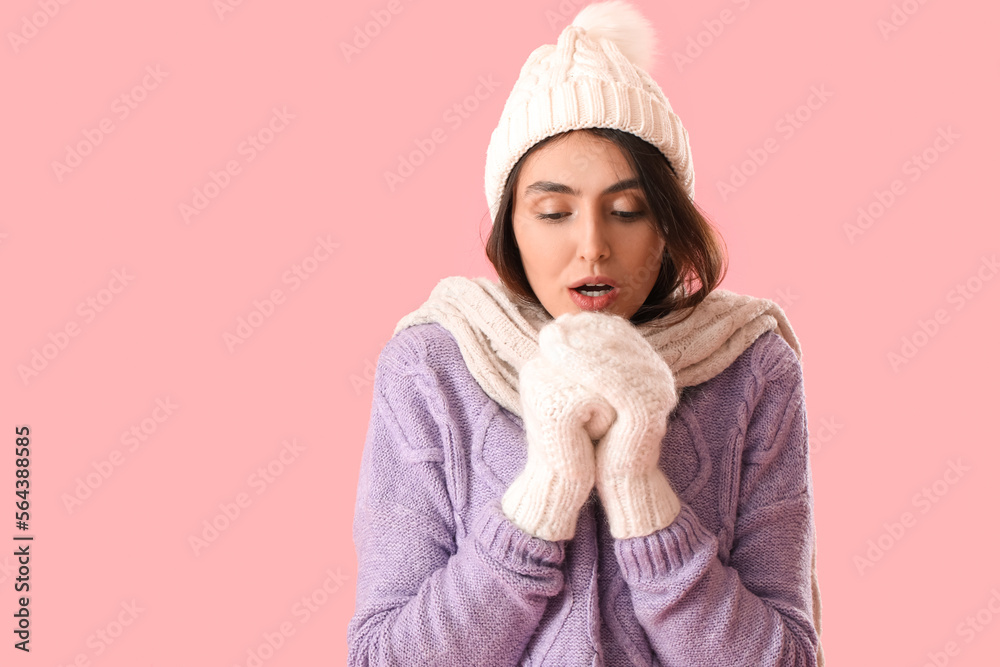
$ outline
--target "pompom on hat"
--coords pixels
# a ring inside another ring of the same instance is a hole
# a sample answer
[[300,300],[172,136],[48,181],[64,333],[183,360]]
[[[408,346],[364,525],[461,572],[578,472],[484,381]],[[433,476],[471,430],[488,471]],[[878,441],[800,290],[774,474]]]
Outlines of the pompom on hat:
[[647,19],[629,3],[621,0],[588,4],[560,34],[556,44],[541,45],[529,55],[505,104],[498,126],[494,129],[487,149],[485,187],[492,222],[496,219],[500,201],[508,176],[519,159],[534,145],[545,138],[568,131],[589,128],[613,128],[636,135],[659,149],[668,160],[679,182],[690,198],[694,198],[694,174],[688,134],[660,88],[647,71],[653,60],[656,34]]

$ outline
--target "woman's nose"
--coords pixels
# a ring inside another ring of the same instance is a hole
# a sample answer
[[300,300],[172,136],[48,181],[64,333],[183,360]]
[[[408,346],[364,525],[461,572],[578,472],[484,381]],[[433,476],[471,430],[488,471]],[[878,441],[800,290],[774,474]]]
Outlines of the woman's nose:
[[610,253],[610,246],[605,222],[602,218],[600,210],[594,207],[583,207],[580,212],[577,228],[577,234],[578,252],[581,258],[591,262],[607,258]]

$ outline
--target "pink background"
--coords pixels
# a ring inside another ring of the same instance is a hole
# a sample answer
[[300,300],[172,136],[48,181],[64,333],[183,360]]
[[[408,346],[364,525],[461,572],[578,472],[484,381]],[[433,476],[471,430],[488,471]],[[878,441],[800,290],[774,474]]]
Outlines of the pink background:
[[[583,3],[432,0],[349,3],[237,1],[222,14],[211,0],[173,2],[9,0],[0,13],[4,136],[0,228],[2,335],[0,497],[1,664],[122,665],[248,665],[328,665],[346,662],[346,626],[353,612],[356,562],[351,533],[358,468],[369,416],[373,365],[398,319],[421,304],[438,280],[448,275],[495,276],[482,249],[489,229],[483,179],[486,146],[514,80],[532,48],[553,41]],[[996,190],[998,53],[995,2],[636,2],[658,29],[661,54],[653,73],[691,134],[697,199],[722,231],[732,260],[723,288],[772,299],[784,308],[802,342],[813,460],[825,648],[830,665],[993,665],[1000,650],[1000,581],[994,473],[1000,464],[995,420],[998,305]],[[31,653],[13,650],[14,427],[31,426]],[[439,127],[445,139],[391,190],[385,178]],[[341,49],[375,18],[391,19],[348,58]],[[68,171],[53,166],[89,137],[101,140]],[[861,206],[879,212],[879,197],[890,203],[876,220],[848,234]],[[724,198],[718,186],[742,168],[750,176]],[[226,342],[248,316],[258,325],[241,343]],[[213,176],[203,211],[183,216]],[[224,527],[196,550],[207,521]],[[771,147],[763,166],[743,162]],[[691,47],[692,61],[678,65],[675,55]],[[882,34],[897,8],[898,30]],[[926,152],[925,171],[911,161]]]

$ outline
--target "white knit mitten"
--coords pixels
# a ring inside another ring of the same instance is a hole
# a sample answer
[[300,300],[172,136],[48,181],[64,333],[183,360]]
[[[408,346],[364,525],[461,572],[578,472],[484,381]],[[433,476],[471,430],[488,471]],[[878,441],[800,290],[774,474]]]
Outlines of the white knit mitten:
[[568,378],[546,357],[537,355],[522,366],[519,375],[519,390],[527,442],[527,461],[524,469],[505,492],[501,504],[504,513],[513,523],[529,534],[551,541],[571,539],[574,535],[580,509],[593,488],[595,481],[595,454],[593,442],[606,432],[614,416],[614,410],[602,397]]
[[619,539],[648,535],[671,524],[680,511],[680,501],[658,463],[668,418],[678,401],[672,370],[632,323],[618,315],[587,311],[563,314],[539,333],[550,338],[541,348],[542,354],[558,365],[564,374],[605,398],[617,412],[614,421],[596,448],[596,485],[609,522],[611,535]]

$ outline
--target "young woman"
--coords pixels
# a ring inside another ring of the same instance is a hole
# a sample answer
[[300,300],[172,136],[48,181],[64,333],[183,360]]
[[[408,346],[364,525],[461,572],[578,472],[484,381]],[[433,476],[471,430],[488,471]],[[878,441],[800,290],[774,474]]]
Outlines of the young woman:
[[487,151],[486,191],[494,224],[486,251],[501,280],[444,278],[420,308],[402,319],[379,357],[355,509],[354,537],[359,562],[356,611],[348,629],[350,665],[555,665],[812,666],[822,663],[811,473],[799,343],[781,309],[772,302],[719,289],[725,260],[714,231],[694,203],[689,137],[648,72],[654,36],[646,20],[626,2],[590,4],[557,40],[534,51],[521,71]]

